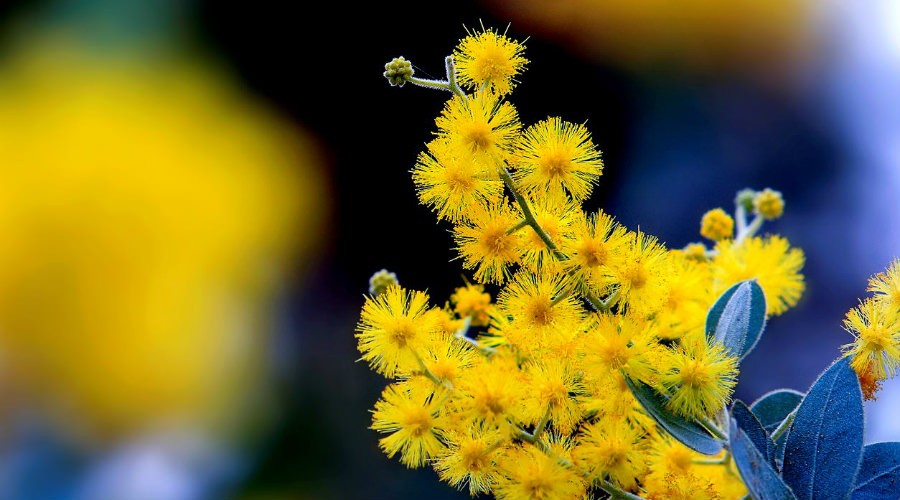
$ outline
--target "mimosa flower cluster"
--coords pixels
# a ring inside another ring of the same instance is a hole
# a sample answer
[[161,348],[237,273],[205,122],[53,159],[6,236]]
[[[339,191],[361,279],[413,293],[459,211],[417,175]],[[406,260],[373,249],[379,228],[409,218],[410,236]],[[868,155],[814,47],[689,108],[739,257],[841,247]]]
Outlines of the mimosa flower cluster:
[[[620,498],[682,499],[742,498],[749,493],[728,452],[700,454],[673,437],[635,396],[635,386],[650,388],[664,403],[661,411],[700,426],[709,436],[728,439],[727,411],[738,374],[739,357],[707,332],[707,315],[719,296],[740,282],[755,282],[766,298],[761,315],[778,316],[796,304],[804,290],[803,253],[781,236],[759,234],[764,222],[782,216],[785,203],[780,193],[771,189],[739,191],[733,215],[718,207],[703,215],[699,233],[710,241],[672,250],[652,235],[623,226],[609,213],[584,205],[604,171],[601,156],[586,127],[554,116],[526,127],[509,98],[526,64],[523,45],[494,30],[470,31],[446,61],[447,80],[420,80],[407,60],[399,57],[386,65],[385,77],[396,87],[407,83],[451,92],[435,126],[434,138],[417,159],[411,175],[420,201],[450,226],[458,255],[473,279],[444,302],[402,287],[394,274],[383,271],[373,276],[356,334],[362,358],[377,372],[393,380],[374,407],[372,428],[383,434],[379,444],[386,454],[411,467],[431,466],[449,485],[506,499],[552,499],[593,498],[598,493]],[[847,324],[865,347],[853,347],[854,363],[882,378],[898,368],[897,328],[889,338],[873,331],[887,321],[900,322],[897,312],[888,318],[881,304],[900,302],[900,267],[871,282],[877,297],[863,304]]]

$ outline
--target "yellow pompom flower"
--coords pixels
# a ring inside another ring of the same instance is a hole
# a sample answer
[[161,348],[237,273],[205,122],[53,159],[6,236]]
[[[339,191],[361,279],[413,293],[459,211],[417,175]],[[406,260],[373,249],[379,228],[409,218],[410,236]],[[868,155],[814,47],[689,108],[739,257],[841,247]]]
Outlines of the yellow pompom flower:
[[[579,323],[584,316],[584,310],[576,298],[564,292],[569,286],[567,276],[562,274],[551,274],[537,275],[527,272],[518,272],[514,278],[501,292],[498,298],[498,306],[502,313],[513,317],[515,326],[524,330],[524,341],[530,343],[540,343],[547,337],[558,333],[573,323]],[[527,344],[520,347],[527,349]]]
[[668,370],[661,374],[660,382],[670,395],[667,405],[670,410],[680,415],[691,418],[706,419],[711,417],[729,402],[737,377],[737,358],[728,355],[721,344],[711,343],[702,335],[683,338],[679,346],[671,348],[667,362]]
[[593,186],[602,173],[603,165],[600,152],[591,141],[589,132],[583,125],[566,122],[557,117],[553,117],[528,127],[517,144],[512,162],[515,167],[514,177],[526,191],[560,191],[564,189],[577,201],[584,200],[589,196]]
[[454,95],[446,104],[442,114],[435,120],[438,130],[439,139],[447,141],[449,146],[459,150],[457,154],[469,153],[474,155],[475,160],[485,164],[485,168],[495,168],[508,158],[520,129],[517,113],[512,105],[501,100],[496,94],[489,92],[479,92],[472,95],[464,97]]
[[718,241],[734,237],[734,219],[720,207],[709,211],[704,214],[701,220],[701,225],[700,234],[704,237],[714,241]]
[[499,351],[489,358],[480,358],[473,366],[462,373],[458,380],[452,401],[453,406],[458,416],[470,425],[475,422],[483,422],[488,425],[506,425],[509,420],[522,421],[523,401],[526,396],[524,375],[519,369],[514,355],[506,350]]
[[711,272],[707,263],[691,259],[681,251],[670,251],[670,257],[672,274],[667,283],[666,301],[657,313],[658,334],[660,338],[669,339],[680,338],[688,332],[702,327],[705,323],[708,309],[714,300],[711,290]]
[[618,375],[619,371],[630,378],[650,383],[654,375],[654,359],[659,348],[655,334],[649,323],[632,315],[599,314],[595,325],[583,337],[583,363],[588,372],[594,374],[605,371]]
[[571,238],[563,241],[562,250],[570,258],[565,263],[566,270],[579,282],[583,283],[593,292],[600,294],[611,284],[611,269],[622,264],[626,249],[629,247],[630,236],[625,228],[615,222],[612,216],[600,211],[587,216],[581,211],[577,211]]
[[896,310],[900,310],[900,259],[895,259],[890,265],[886,272],[879,273],[869,279],[867,291],[874,292],[877,300],[885,302],[891,307]]
[[517,447],[507,451],[500,464],[504,473],[497,481],[494,491],[498,500],[568,500],[580,498],[584,495],[586,487],[583,480],[576,471],[563,465],[555,458],[532,446]]
[[472,425],[461,431],[444,436],[447,443],[447,450],[435,460],[434,467],[441,480],[445,481],[450,485],[461,489],[467,485],[471,496],[490,492],[498,474],[496,461],[501,455],[503,451],[501,446],[506,440],[503,435],[494,428],[481,425]]
[[419,368],[414,349],[420,348],[431,334],[434,327],[433,316],[428,315],[428,295],[418,291],[408,291],[398,286],[391,286],[375,298],[367,297],[361,313],[361,318],[357,328],[358,349],[362,354],[362,359],[368,362],[374,370],[389,378],[408,373]]
[[481,32],[474,31],[461,41],[454,52],[458,78],[461,84],[472,89],[479,89],[485,86],[499,95],[505,95],[510,93],[515,83],[515,77],[524,69],[528,62],[522,55],[524,51],[524,45],[492,29],[486,29],[482,28]]
[[466,219],[468,208],[474,204],[485,204],[497,201],[502,194],[503,184],[492,165],[477,161],[474,154],[462,148],[454,147],[445,140],[437,139],[427,145],[428,151],[420,153],[417,164],[413,170],[413,178],[421,204],[430,206],[437,214],[439,219],[447,219],[453,222],[458,222]]
[[776,219],[783,215],[785,203],[783,198],[781,192],[767,188],[755,194],[753,201],[754,211],[765,219],[769,220]]
[[543,361],[535,361],[528,366],[528,396],[525,402],[526,423],[536,425],[549,412],[551,427],[563,435],[570,435],[581,420],[583,415],[582,409],[575,398],[584,392],[584,388],[580,380],[580,375],[571,365],[570,360],[563,358],[550,358]]
[[848,312],[844,321],[844,329],[854,336],[854,342],[843,346],[844,356],[852,356],[851,366],[858,373],[871,372],[878,381],[894,376],[900,363],[900,311],[889,304],[870,298]]
[[645,471],[644,456],[646,452],[643,431],[634,427],[626,420],[601,420],[584,427],[577,438],[577,446],[574,451],[576,463],[594,479],[607,477],[624,489],[633,490],[637,484],[637,480]]
[[666,298],[667,288],[666,284],[671,275],[671,265],[668,251],[655,237],[639,231],[631,236],[631,241],[623,258],[612,270],[613,283],[618,286],[618,294],[620,303],[626,304],[631,310],[645,314],[650,314],[656,311],[663,305]]
[[519,263],[520,255],[517,244],[517,235],[508,233],[510,229],[518,223],[519,219],[506,203],[495,205],[477,205],[470,207],[468,221],[454,227],[454,234],[458,250],[463,260],[463,268],[475,270],[474,278],[478,281],[502,284],[508,276],[510,266]]
[[696,243],[691,243],[685,246],[681,251],[686,258],[693,260],[700,261],[707,261],[707,248],[703,243],[699,242],[694,242]]
[[[477,354],[471,345],[464,340],[456,338],[452,333],[443,332],[434,334],[424,341],[419,355],[429,372],[440,380],[452,387],[462,372],[473,364]],[[438,309],[432,309],[436,312],[449,316],[445,311]]]
[[484,292],[484,286],[472,284],[466,286],[457,288],[451,296],[451,302],[454,307],[454,311],[462,318],[470,318],[471,326],[488,326],[490,319],[490,313],[492,309],[490,294]]
[[434,386],[429,381],[414,379],[393,384],[385,388],[380,399],[374,407],[372,429],[390,435],[379,440],[380,446],[390,459],[397,454],[401,454],[400,461],[409,467],[414,468],[420,467],[445,450],[440,438],[443,432],[444,418],[439,416],[441,395],[433,393]]
[[771,315],[780,315],[798,302],[805,288],[803,276],[800,272],[805,261],[804,253],[798,248],[791,248],[787,240],[779,235],[749,238],[738,244],[732,241],[723,241],[716,245],[716,255],[711,264],[714,280],[714,292],[719,295],[735,283],[746,280],[755,279],[764,291],[767,304],[767,313]]
[[[654,480],[647,485],[646,498],[650,500],[720,500],[724,497],[719,495],[715,484],[707,479],[694,473],[700,469],[677,473],[673,472],[667,475],[661,480]],[[742,496],[727,498],[742,498]]]

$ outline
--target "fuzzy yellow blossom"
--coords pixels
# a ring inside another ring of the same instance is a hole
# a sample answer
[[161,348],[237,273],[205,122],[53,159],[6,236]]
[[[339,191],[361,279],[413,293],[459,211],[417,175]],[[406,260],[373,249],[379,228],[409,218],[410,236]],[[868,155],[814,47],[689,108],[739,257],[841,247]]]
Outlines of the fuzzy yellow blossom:
[[602,173],[603,165],[599,151],[591,141],[589,131],[582,125],[565,122],[558,118],[553,117],[527,128],[518,142],[512,162],[515,166],[514,177],[526,191],[544,190],[559,191],[564,189],[576,200],[585,200]]
[[549,418],[550,427],[563,435],[570,435],[583,417],[582,409],[575,397],[583,393],[584,389],[580,381],[580,375],[565,358],[550,358],[545,361],[532,363],[528,368],[528,379],[529,395],[524,402],[527,419],[530,423],[537,425],[545,416]]
[[471,318],[471,326],[488,326],[490,319],[490,314],[492,306],[490,294],[486,293],[482,285],[468,284],[467,286],[457,288],[451,296],[451,301],[454,307],[454,311],[461,317],[466,318]]
[[505,500],[568,500],[581,498],[585,491],[585,485],[581,477],[572,469],[561,464],[559,460],[546,454],[535,447],[518,447],[506,453],[500,465],[505,473],[497,482],[494,491],[498,499]]
[[686,245],[682,250],[682,252],[686,258],[693,260],[699,261],[703,261],[707,260],[707,255],[706,257],[707,250],[706,246],[700,242],[696,242]]
[[895,259],[885,272],[879,273],[869,279],[867,291],[875,293],[876,300],[886,303],[890,307],[896,310],[900,310],[900,259]]
[[574,224],[571,238],[562,244],[563,251],[570,257],[564,264],[569,273],[586,288],[596,293],[600,293],[606,290],[612,282],[612,269],[622,265],[630,240],[630,236],[625,228],[620,225],[609,215],[601,211],[587,215],[580,211]]
[[524,68],[529,61],[522,56],[525,47],[520,43],[492,29],[486,29],[482,28],[481,32],[473,31],[460,42],[454,53],[459,79],[461,84],[473,89],[478,89],[486,86],[501,96],[510,93],[514,86],[516,77]]
[[435,121],[438,128],[438,138],[448,141],[449,147],[458,150],[458,154],[471,153],[477,162],[484,162],[486,168],[494,169],[509,156],[520,128],[516,110],[511,104],[501,101],[498,96],[490,92],[479,92],[473,95],[465,97],[455,96],[447,102],[442,113]]
[[597,317],[596,324],[583,338],[584,366],[593,373],[608,371],[618,376],[619,371],[632,379],[650,382],[654,374],[654,355],[660,348],[653,330],[648,322],[633,315],[624,316],[608,314],[602,314]]
[[690,258],[682,252],[670,251],[671,276],[667,283],[666,300],[657,315],[658,334],[660,338],[671,339],[680,338],[688,332],[701,327],[705,324],[706,313],[716,297],[712,293],[711,280],[711,271],[706,262],[698,261]]
[[408,291],[394,284],[375,298],[366,297],[357,331],[358,348],[362,355],[362,359],[368,362],[373,369],[389,378],[418,369],[418,363],[414,350],[421,347],[431,333],[434,325],[432,321],[426,321],[428,309],[428,297],[424,292]]
[[502,454],[501,446],[507,439],[493,428],[480,425],[476,425],[457,433],[446,436],[447,446],[446,452],[439,456],[434,463],[434,467],[441,479],[460,489],[467,486],[471,495],[489,492],[497,477],[498,473],[496,461]]
[[683,339],[679,346],[671,349],[666,372],[661,375],[661,383],[671,395],[667,405],[672,412],[688,417],[702,419],[709,418],[724,407],[729,401],[736,382],[737,373],[737,358],[728,355],[720,344],[708,342],[704,337]]
[[667,282],[670,278],[671,266],[668,252],[664,246],[660,244],[656,238],[640,231],[632,236],[630,244],[626,250],[625,256],[612,271],[613,283],[618,286],[619,301],[633,310],[646,314],[654,312],[660,308],[665,302],[667,290]]
[[519,272],[498,297],[498,306],[504,313],[516,318],[515,322],[530,333],[528,342],[538,342],[544,337],[555,334],[561,326],[580,321],[584,314],[583,308],[574,297],[566,293],[567,277],[559,274],[538,276],[525,272]]
[[486,204],[498,200],[502,191],[502,183],[491,166],[477,160],[472,152],[464,148],[455,147],[447,140],[437,139],[428,144],[428,151],[420,153],[418,161],[413,171],[413,178],[421,202],[433,208],[439,219],[446,219],[455,222],[467,219],[468,208],[474,204]]
[[716,208],[705,213],[701,220],[701,225],[700,234],[704,237],[714,241],[718,241],[734,237],[734,219],[721,208]]
[[380,447],[392,458],[397,452],[401,454],[401,462],[411,467],[419,467],[444,450],[444,446],[440,439],[443,429],[443,418],[439,416],[439,403],[427,381],[410,380],[393,384],[385,388],[380,401],[375,405],[372,429],[391,434],[380,440]]
[[740,243],[729,241],[723,241],[716,245],[717,253],[712,262],[711,267],[715,283],[714,289],[718,293],[724,292],[730,286],[740,281],[754,279],[758,282],[765,294],[768,314],[778,316],[797,303],[805,288],[803,276],[800,272],[805,261],[803,251],[797,248],[791,248],[787,240],[779,236],[770,236],[749,238]]
[[777,219],[783,215],[785,203],[783,198],[781,192],[767,188],[755,194],[753,201],[753,206],[756,213],[768,220]]
[[883,380],[894,376],[900,364],[900,310],[892,307],[888,304],[869,298],[848,312],[844,321],[844,329],[854,336],[854,342],[843,346],[844,354],[852,357],[851,365],[858,374],[869,370],[877,380]]
[[519,220],[507,204],[485,206],[477,205],[470,208],[468,221],[455,227],[454,232],[459,251],[464,260],[463,267],[475,270],[475,279],[482,282],[502,283],[508,275],[510,266],[519,262],[520,254],[517,245],[517,236],[508,232]]
[[489,425],[505,425],[511,419],[521,419],[523,412],[523,402],[526,396],[525,389],[525,376],[519,369],[515,359],[509,352],[496,354],[488,359],[481,359],[459,377],[452,402],[460,417],[472,422],[483,422]]
[[607,477],[625,489],[630,490],[636,487],[638,477],[642,476],[646,468],[644,461],[645,449],[642,431],[630,425],[627,421],[620,420],[610,423],[596,423],[586,426],[577,439],[579,444],[575,451],[576,463],[581,464],[591,477],[596,479]]

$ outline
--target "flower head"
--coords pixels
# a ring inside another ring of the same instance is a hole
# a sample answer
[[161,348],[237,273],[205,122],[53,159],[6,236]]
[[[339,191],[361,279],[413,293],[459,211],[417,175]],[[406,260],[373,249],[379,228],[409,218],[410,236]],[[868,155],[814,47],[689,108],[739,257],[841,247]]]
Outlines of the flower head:
[[783,198],[781,192],[767,188],[755,194],[753,201],[753,206],[755,211],[765,219],[771,220],[779,218],[783,214],[785,203]]
[[475,155],[470,151],[459,147],[455,147],[446,139],[438,139],[428,144],[428,151],[420,153],[417,163],[412,173],[420,201],[437,212],[438,218],[458,222],[466,219],[469,207],[473,205],[494,202],[501,196],[503,185],[492,165],[477,161]]
[[500,96],[510,93],[515,83],[515,78],[524,68],[529,61],[522,56],[525,48],[522,44],[492,29],[486,29],[482,28],[481,32],[474,31],[461,41],[454,53],[459,79],[462,85],[475,89],[481,88],[486,85]]
[[709,418],[721,409],[729,401],[737,376],[737,358],[728,355],[721,344],[711,343],[701,334],[696,337],[685,337],[679,346],[670,350],[670,357],[668,361],[669,370],[661,375],[661,383],[671,395],[668,404],[669,409],[676,413],[687,417],[700,419]]
[[490,319],[490,312],[492,308],[490,294],[484,292],[484,286],[472,284],[466,286],[457,288],[451,296],[451,301],[454,307],[454,310],[461,318],[470,317],[472,326],[488,326]]
[[433,327],[433,323],[428,316],[428,297],[425,293],[417,291],[407,291],[397,285],[389,287],[375,298],[367,297],[357,329],[358,348],[362,355],[362,359],[367,361],[374,370],[388,377],[392,377],[419,368],[414,350],[426,341]]
[[563,242],[563,250],[570,258],[565,264],[566,268],[576,279],[594,292],[603,292],[611,283],[612,269],[621,264],[626,250],[629,246],[630,236],[625,228],[620,225],[609,215],[601,211],[585,216],[584,212],[578,211],[570,239]]
[[505,500],[569,500],[575,498],[581,498],[585,491],[585,484],[575,470],[563,466],[559,461],[533,446],[515,448],[507,452],[500,464],[505,473],[497,482],[494,490],[498,499]]
[[489,92],[479,92],[465,97],[455,96],[447,102],[442,113],[435,121],[438,128],[438,137],[448,142],[449,146],[458,150],[458,155],[467,152],[474,155],[475,160],[485,164],[485,168],[494,168],[509,156],[520,127],[516,110],[510,103],[501,101],[496,94]]
[[786,239],[776,235],[749,238],[740,243],[729,241],[719,242],[716,247],[717,254],[712,261],[711,268],[714,278],[715,292],[720,293],[739,281],[756,279],[765,293],[768,315],[779,315],[797,303],[805,288],[803,276],[800,272],[806,259],[801,249],[791,247]]
[[502,283],[509,273],[509,266],[519,263],[520,255],[517,245],[517,235],[508,233],[510,229],[520,221],[506,203],[496,205],[475,205],[469,208],[468,221],[454,227],[454,234],[460,256],[464,259],[463,266],[467,269],[475,269],[475,279],[480,282]]
[[857,373],[870,372],[878,381],[893,377],[900,365],[900,311],[882,302],[869,298],[848,312],[844,321],[844,329],[854,336],[854,342],[843,347],[846,356],[852,356],[851,365]]
[[391,434],[378,442],[389,458],[401,453],[401,462],[413,468],[422,466],[431,458],[440,453],[445,448],[440,439],[444,420],[439,414],[440,406],[430,382],[416,379],[393,384],[385,388],[381,399],[375,405],[372,429]]
[[877,300],[887,303],[896,310],[900,310],[900,259],[895,259],[886,271],[878,274],[870,278],[867,291],[874,292]]
[[668,251],[656,238],[639,231],[632,237],[623,257],[612,270],[612,280],[619,288],[619,300],[633,310],[648,314],[656,311],[665,303],[667,288],[666,284],[671,272],[671,265]]
[[434,466],[440,478],[455,487],[461,488],[467,485],[471,495],[490,492],[492,484],[496,481],[498,472],[496,462],[502,451],[499,445],[505,441],[505,437],[493,427],[481,425],[472,425],[460,432],[447,436],[448,448],[435,462]]
[[512,161],[515,166],[514,176],[526,191],[547,190],[566,190],[577,202],[587,198],[602,172],[603,166],[600,153],[591,141],[589,132],[583,125],[566,122],[557,117],[552,117],[528,128],[519,141]]
[[721,208],[716,208],[705,213],[702,218],[700,233],[703,237],[716,241],[732,238],[734,234],[734,221],[732,217]]

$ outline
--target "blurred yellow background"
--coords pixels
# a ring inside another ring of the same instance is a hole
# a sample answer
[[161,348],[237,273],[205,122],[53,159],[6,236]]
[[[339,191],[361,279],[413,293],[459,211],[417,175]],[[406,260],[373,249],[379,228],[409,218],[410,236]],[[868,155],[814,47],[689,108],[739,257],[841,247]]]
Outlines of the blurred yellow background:
[[48,408],[60,423],[94,434],[116,436],[162,424],[185,424],[226,429],[248,416],[240,407],[260,398],[275,296],[287,273],[314,249],[323,228],[325,196],[319,156],[311,139],[232,85],[225,74],[201,60],[152,54],[133,57],[94,53],[79,46],[78,41],[53,36],[29,40],[0,65],[0,355],[0,372],[11,397],[2,403],[22,402]]

